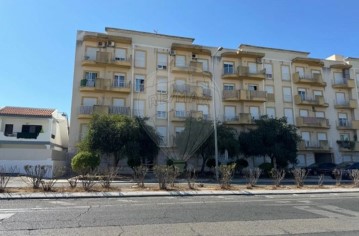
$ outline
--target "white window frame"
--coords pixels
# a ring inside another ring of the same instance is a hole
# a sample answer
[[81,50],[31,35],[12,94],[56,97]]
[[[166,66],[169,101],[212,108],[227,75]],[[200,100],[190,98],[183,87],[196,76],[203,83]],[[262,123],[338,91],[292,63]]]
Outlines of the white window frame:
[[135,50],[135,67],[138,68],[146,68],[146,51],[140,50]]

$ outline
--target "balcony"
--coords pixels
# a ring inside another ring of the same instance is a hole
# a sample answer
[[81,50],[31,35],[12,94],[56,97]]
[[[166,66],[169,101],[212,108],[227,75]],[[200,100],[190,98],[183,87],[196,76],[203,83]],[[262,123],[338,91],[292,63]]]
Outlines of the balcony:
[[298,150],[305,151],[323,152],[327,152],[330,151],[331,148],[327,140],[311,141],[302,140],[298,145]]
[[355,81],[352,79],[343,78],[341,79],[336,79],[332,80],[332,86],[333,88],[344,89],[351,89],[355,87]]
[[119,92],[130,93],[131,87],[130,83],[123,81],[122,81],[115,79],[114,80],[101,78],[98,78],[94,79],[82,79],[80,82],[80,91],[84,92],[87,91],[110,91]]
[[253,120],[250,113],[239,113],[238,116],[232,116],[224,115],[224,116],[223,120],[224,124],[231,125],[241,125],[250,124],[254,124]]
[[339,149],[340,152],[358,152],[359,150],[359,142],[351,141],[338,140],[335,142],[337,142]]
[[171,112],[171,121],[176,122],[184,122],[187,118],[204,119],[209,119],[208,115],[203,115],[203,113],[199,111],[188,111],[180,110],[176,110]]
[[208,68],[203,67],[203,63],[195,60],[193,60],[188,63],[189,64],[182,65],[178,65],[174,62],[176,61],[171,62],[171,72],[176,73],[184,73],[188,74],[189,73],[193,75],[204,76],[210,78],[212,77],[212,73],[210,72]]
[[130,107],[115,106],[101,105],[95,105],[91,106],[80,106],[80,108],[78,118],[91,118],[92,114],[104,114],[123,115],[130,115]]
[[336,125],[337,129],[342,130],[358,130],[359,128],[359,120],[356,120],[350,121],[346,119],[341,119],[337,121],[336,120]]
[[329,121],[329,120],[325,118],[313,117],[297,117],[296,120],[296,125],[299,127],[317,128],[321,128],[328,129],[330,128]]
[[349,99],[351,100],[340,101],[342,102],[335,101],[334,104],[334,108],[339,109],[356,109],[357,107],[357,100],[353,99]]
[[255,90],[256,91],[250,90],[223,90],[223,100],[226,101],[242,101],[261,102],[265,102],[267,98],[267,94],[265,91],[261,91]]
[[329,105],[330,104],[326,103],[323,96],[316,96],[313,98],[303,96],[299,95],[295,95],[294,97],[296,106],[297,105],[306,105],[311,106],[324,107],[328,107]]
[[51,134],[47,131],[38,133],[39,132],[32,133],[26,132],[22,132],[19,130],[17,131],[13,131],[12,133],[8,133],[0,132],[0,144],[2,141],[9,142],[7,141],[12,141],[15,143],[19,141],[22,142],[46,142],[50,141]]
[[297,72],[293,74],[293,79],[294,83],[301,84],[306,84],[315,86],[326,87],[327,83],[323,81],[322,76],[323,75],[319,74],[316,73],[308,75],[300,76],[298,72]]
[[262,70],[256,69],[255,71],[251,71],[249,67],[247,66],[239,66],[237,67],[239,78],[244,79],[260,80],[264,80],[266,77],[265,69],[260,69]]
[[222,75],[222,79],[238,79],[239,77],[239,75],[238,70],[232,67],[231,68],[227,68],[223,69]]
[[89,56],[85,56],[83,61],[82,62],[82,66],[114,66],[124,68],[131,68],[131,63],[132,59],[130,58],[116,57],[112,57],[111,53],[109,52],[104,52],[98,51],[96,54],[96,58],[90,58]]
[[109,109],[109,113],[115,115],[130,115],[130,107],[114,106],[110,106]]

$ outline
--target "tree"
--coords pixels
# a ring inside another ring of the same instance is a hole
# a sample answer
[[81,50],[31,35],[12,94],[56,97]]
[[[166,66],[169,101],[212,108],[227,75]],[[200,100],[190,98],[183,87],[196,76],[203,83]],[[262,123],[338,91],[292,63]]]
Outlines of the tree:
[[78,153],[77,153],[71,161],[71,166],[73,170],[74,171],[82,175],[86,175],[88,173],[92,171],[100,164],[100,160],[99,156],[93,153],[87,151],[83,151]]
[[126,151],[131,150],[126,146],[132,143],[136,140],[136,136],[134,130],[138,130],[138,125],[135,120],[127,116],[117,115],[106,115],[94,114],[89,124],[89,130],[88,134],[85,139],[80,145],[80,150],[86,150],[97,153],[109,155],[113,155],[113,165],[117,166],[119,161],[122,156],[124,156]]
[[134,167],[143,164],[153,164],[155,158],[159,152],[159,144],[162,138],[157,134],[155,129],[151,126],[146,123],[148,118],[135,117],[136,129],[133,130],[134,139],[126,145],[124,153],[126,153],[128,159],[128,163],[132,163],[130,164]]
[[242,132],[239,137],[240,152],[247,156],[266,156],[270,157],[272,164],[275,169],[277,168],[277,164],[281,167],[286,167],[290,163],[294,164],[297,163],[297,144],[302,138],[297,134],[297,130],[296,126],[287,123],[286,117],[280,118],[269,118],[264,116],[260,119],[255,121],[256,129],[249,130],[248,132]]
[[[184,131],[180,133],[176,141],[177,146],[181,153],[184,153],[190,156],[194,155],[198,158],[202,158],[201,174],[203,174],[206,162],[211,157],[213,157],[215,152],[214,147],[214,140],[213,123],[210,121],[199,119],[190,118],[186,122]],[[220,123],[217,123],[217,129],[218,151],[223,154],[227,149],[229,156],[234,156],[238,154],[238,148],[237,133],[235,129],[231,128]]]

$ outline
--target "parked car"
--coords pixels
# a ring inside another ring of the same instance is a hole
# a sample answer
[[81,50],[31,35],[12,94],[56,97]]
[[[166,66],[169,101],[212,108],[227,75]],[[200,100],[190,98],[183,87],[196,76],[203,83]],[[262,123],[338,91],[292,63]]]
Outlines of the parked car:
[[319,175],[321,174],[328,175],[332,174],[333,170],[336,168],[336,164],[332,163],[314,163],[305,168],[308,172],[308,175]]
[[[349,161],[347,162],[343,162],[337,165],[335,169],[339,169],[343,171],[353,164],[355,162],[351,162]],[[330,173],[330,175],[334,180],[335,178],[335,177],[333,173]]]
[[359,162],[354,162],[354,163],[347,167],[348,168],[343,169],[342,176],[343,179],[351,179],[350,172],[355,169],[359,169]]

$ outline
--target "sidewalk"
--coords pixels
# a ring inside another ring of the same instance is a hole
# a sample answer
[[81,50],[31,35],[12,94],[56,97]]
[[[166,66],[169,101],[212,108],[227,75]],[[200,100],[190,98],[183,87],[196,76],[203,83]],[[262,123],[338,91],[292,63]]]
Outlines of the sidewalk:
[[[180,191],[165,191],[161,190],[155,191],[128,191],[106,192],[65,192],[61,193],[55,192],[17,193],[0,193],[0,200],[23,199],[63,199],[86,198],[113,198],[136,197],[188,196],[209,196],[232,195],[242,195],[246,196],[265,195],[279,195],[302,194],[314,194],[337,193],[359,193],[359,188],[354,188],[334,187],[336,188],[300,189],[276,189],[272,190],[260,189],[247,189],[243,188],[242,190],[205,190],[205,189],[196,191],[192,190]],[[8,187],[29,187],[20,177],[15,177],[10,180]],[[123,187],[127,187],[136,184],[132,181],[114,181],[112,185]],[[305,185],[317,185],[318,183],[317,178],[310,178],[305,181]],[[258,185],[272,185],[273,181],[270,179],[260,179]],[[245,185],[246,181],[243,179],[234,179],[231,185]],[[199,179],[196,183],[216,184],[213,180]],[[325,178],[325,186],[335,185],[335,180]],[[68,186],[67,180],[59,180],[55,186],[59,187],[67,185]],[[282,185],[293,185],[294,180],[287,179],[282,181]],[[150,184],[156,183],[156,179],[148,179],[145,183]],[[342,181],[342,183],[349,183],[352,181]],[[182,183],[186,180],[179,180],[178,182]]]

